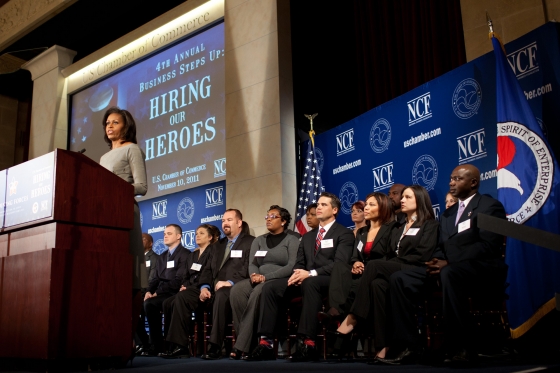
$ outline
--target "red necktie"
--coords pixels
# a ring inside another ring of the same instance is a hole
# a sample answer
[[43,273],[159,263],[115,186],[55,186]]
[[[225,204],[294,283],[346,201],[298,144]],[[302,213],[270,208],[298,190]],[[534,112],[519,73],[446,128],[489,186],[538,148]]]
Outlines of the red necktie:
[[321,245],[321,243],[325,229],[321,227],[321,228],[318,235],[316,239],[315,251],[314,254],[316,255]]

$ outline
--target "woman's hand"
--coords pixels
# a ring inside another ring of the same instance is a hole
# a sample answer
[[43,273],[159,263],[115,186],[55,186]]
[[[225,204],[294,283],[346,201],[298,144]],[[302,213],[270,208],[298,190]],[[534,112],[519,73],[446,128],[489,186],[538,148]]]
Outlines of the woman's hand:
[[257,284],[261,283],[265,281],[265,277],[266,276],[254,273],[250,276],[252,284]]
[[364,269],[364,264],[361,262],[357,261],[353,264],[352,268],[351,273],[354,274],[358,275],[363,273]]
[[181,287],[179,291],[183,291],[187,289],[186,288],[184,285],[181,285]]

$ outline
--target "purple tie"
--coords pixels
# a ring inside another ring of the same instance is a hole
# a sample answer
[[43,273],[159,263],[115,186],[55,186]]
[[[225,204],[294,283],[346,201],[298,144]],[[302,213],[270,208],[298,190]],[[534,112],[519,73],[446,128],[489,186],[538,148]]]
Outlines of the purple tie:
[[457,215],[455,225],[457,225],[462,214],[465,208],[464,202],[461,201],[459,205],[458,212],[457,210]]

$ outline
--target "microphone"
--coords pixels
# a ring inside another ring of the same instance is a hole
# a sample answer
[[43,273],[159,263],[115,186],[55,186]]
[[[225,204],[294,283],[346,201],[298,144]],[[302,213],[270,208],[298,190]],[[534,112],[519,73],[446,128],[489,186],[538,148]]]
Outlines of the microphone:
[[81,154],[82,154],[87,150],[84,148],[78,151],[77,152]]

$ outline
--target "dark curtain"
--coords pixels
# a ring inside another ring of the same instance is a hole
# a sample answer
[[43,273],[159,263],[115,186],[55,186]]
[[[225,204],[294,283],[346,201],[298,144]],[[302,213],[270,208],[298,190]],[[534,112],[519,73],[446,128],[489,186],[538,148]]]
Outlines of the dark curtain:
[[362,113],[411,90],[465,63],[466,61],[460,5],[460,0],[391,0],[361,1],[353,1],[354,9],[356,51],[359,80],[359,106]]

